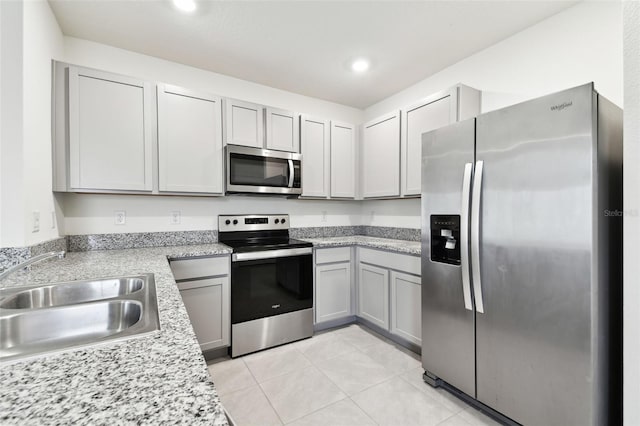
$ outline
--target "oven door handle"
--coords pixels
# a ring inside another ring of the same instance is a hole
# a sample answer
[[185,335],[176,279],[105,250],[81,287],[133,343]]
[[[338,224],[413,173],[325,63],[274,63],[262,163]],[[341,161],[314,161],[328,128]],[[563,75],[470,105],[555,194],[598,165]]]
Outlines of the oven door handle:
[[293,188],[294,182],[294,177],[295,171],[293,161],[294,160],[290,159],[288,160],[289,172],[289,177],[288,186],[289,188]]
[[238,253],[232,255],[232,261],[236,262],[267,259],[285,257],[305,255],[312,253],[312,247],[301,248],[285,249],[261,251],[244,253]]

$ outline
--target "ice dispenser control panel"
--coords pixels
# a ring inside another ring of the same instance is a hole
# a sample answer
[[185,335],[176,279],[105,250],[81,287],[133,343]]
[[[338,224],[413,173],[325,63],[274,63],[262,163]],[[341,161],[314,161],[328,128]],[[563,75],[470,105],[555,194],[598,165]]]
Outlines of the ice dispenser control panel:
[[460,265],[460,215],[431,215],[430,219],[431,241],[431,261],[459,265]]

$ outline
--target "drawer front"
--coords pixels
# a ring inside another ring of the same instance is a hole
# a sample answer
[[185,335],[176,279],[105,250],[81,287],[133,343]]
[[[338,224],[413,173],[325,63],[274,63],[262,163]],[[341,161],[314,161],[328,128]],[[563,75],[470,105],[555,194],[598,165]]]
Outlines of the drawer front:
[[204,277],[212,276],[227,275],[229,274],[229,267],[230,257],[227,255],[223,256],[200,258],[170,260],[170,267],[176,280],[180,280]]
[[359,261],[386,268],[397,270],[417,275],[421,275],[421,261],[419,256],[414,256],[364,248],[359,248]]
[[351,247],[340,247],[338,248],[326,248],[316,249],[316,264],[330,263],[339,262],[349,262],[351,259]]

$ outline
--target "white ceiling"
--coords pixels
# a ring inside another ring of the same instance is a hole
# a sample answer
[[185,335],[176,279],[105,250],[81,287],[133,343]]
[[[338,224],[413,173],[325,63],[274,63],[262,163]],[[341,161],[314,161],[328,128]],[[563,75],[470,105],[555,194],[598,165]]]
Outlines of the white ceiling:
[[[454,63],[573,5],[577,1],[413,1],[198,1],[198,11],[190,15],[176,11],[169,0],[49,0],[64,34],[150,55],[278,88],[359,108],[365,108],[433,74]],[[371,58],[372,67],[365,75],[356,75],[349,70],[349,61],[358,55]]]

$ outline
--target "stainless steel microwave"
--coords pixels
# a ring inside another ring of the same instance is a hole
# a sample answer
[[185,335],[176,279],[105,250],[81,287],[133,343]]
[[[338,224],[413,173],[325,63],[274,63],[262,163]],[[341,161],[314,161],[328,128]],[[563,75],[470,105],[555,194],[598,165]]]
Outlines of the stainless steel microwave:
[[233,145],[227,145],[225,149],[226,167],[226,193],[246,193],[292,195],[298,195],[302,193],[301,182],[301,154],[285,152]]

